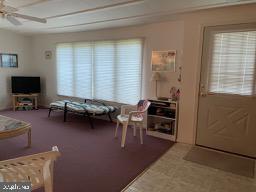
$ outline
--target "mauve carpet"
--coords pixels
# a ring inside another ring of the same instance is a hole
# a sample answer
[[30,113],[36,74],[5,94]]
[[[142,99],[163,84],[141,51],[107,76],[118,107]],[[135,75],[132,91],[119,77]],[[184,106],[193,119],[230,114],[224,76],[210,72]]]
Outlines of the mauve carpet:
[[[61,157],[56,161],[54,173],[54,192],[119,192],[152,163],[158,159],[163,154],[172,146],[172,142],[144,135],[144,144],[140,145],[139,137],[132,137],[132,129],[128,129],[126,147],[121,149],[120,144],[121,128],[119,131],[119,135],[118,139],[114,139],[114,132],[115,124],[106,121],[93,119],[95,129],[91,129],[87,119],[80,116],[69,116],[66,123],[63,122],[62,113],[52,113],[51,117],[47,119],[47,110],[41,109],[32,111],[16,111],[18,112],[6,111],[0,112],[0,114],[29,122],[32,124],[32,148],[26,148],[27,142],[27,135],[12,138],[3,140],[0,140],[0,160],[3,160],[50,150],[52,146],[57,145],[61,153]],[[36,190],[38,192],[44,190]]]

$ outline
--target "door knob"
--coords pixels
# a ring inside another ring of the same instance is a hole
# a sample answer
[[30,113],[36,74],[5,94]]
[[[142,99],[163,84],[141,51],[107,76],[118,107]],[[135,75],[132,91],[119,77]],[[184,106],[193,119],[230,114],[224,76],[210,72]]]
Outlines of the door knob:
[[205,97],[208,95],[204,92],[200,92],[200,96]]
[[206,97],[207,95],[207,93],[205,91],[205,86],[206,85],[202,84],[200,86],[201,93],[200,91],[200,96],[202,97]]

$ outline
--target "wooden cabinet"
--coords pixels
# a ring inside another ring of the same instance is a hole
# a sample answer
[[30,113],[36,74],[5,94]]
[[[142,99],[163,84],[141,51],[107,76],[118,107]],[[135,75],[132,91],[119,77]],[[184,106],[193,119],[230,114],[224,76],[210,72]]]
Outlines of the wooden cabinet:
[[148,100],[152,103],[151,104],[148,110],[147,117],[147,135],[149,135],[169,140],[174,141],[176,141],[177,135],[178,115],[178,102],[170,101],[152,100]]

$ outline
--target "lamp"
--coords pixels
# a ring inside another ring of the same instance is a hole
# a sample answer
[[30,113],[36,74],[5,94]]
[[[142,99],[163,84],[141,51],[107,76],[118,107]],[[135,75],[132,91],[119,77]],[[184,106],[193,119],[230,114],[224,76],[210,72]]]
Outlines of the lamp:
[[157,80],[158,82],[161,78],[160,73],[158,72],[154,72],[152,75],[151,79],[152,81],[156,81],[156,85],[155,94],[156,98],[158,98],[157,94],[158,90],[158,84]]

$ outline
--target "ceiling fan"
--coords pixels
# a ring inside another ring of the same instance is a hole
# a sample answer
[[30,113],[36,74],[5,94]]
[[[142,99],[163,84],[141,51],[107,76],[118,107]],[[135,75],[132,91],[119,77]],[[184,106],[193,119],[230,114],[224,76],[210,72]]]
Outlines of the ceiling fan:
[[15,13],[19,10],[17,8],[11,7],[5,4],[5,0],[0,0],[0,15],[2,15],[2,17],[7,19],[8,21],[14,25],[22,25],[22,23],[17,19],[15,18],[20,18],[28,20],[42,23],[46,23],[47,21],[46,19],[35,17],[30,16],[17,13]]

